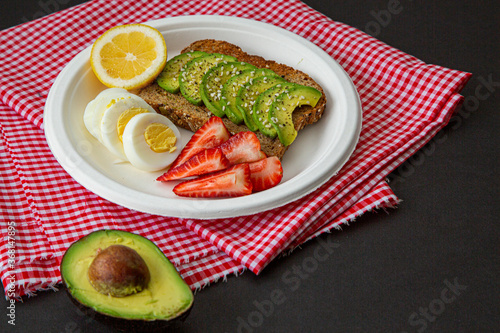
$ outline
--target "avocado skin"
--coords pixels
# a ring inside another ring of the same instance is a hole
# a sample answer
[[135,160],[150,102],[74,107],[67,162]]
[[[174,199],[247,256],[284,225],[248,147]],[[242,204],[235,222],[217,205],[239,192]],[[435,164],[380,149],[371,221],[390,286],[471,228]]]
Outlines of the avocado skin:
[[156,320],[152,321],[136,320],[114,317],[103,314],[81,303],[73,297],[71,293],[67,287],[65,287],[66,293],[74,305],[83,313],[87,316],[105,325],[122,332],[134,332],[138,333],[143,332],[155,332],[164,331],[170,327],[174,326],[175,324],[184,322],[191,312],[193,305],[183,313],[177,317],[169,320]]
[[176,323],[184,322],[190,313],[194,303],[194,297],[191,302],[190,306],[179,313],[175,317],[171,317],[167,319],[162,319],[158,318],[153,320],[139,319],[132,319],[114,316],[103,313],[79,301],[72,293],[67,280],[64,275],[63,265],[69,249],[74,245],[97,233],[110,232],[118,232],[123,236],[132,235],[135,237],[140,237],[144,239],[155,246],[158,251],[162,252],[155,244],[146,238],[137,234],[132,233],[121,230],[105,229],[107,230],[99,230],[92,232],[76,241],[71,245],[63,256],[60,267],[62,282],[67,295],[75,306],[87,316],[114,329],[125,332],[150,332],[163,331]]

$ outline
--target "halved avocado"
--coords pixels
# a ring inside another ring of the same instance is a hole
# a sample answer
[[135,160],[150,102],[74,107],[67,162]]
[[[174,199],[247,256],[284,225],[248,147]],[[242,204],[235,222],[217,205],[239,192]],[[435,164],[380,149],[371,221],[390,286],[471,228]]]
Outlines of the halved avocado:
[[91,233],[72,244],[63,257],[60,267],[62,279],[72,300],[82,311],[96,319],[119,329],[130,331],[159,329],[167,326],[177,319],[184,320],[192,308],[194,297],[190,288],[178,273],[176,269],[159,248],[151,241],[139,235],[119,230],[99,230]]

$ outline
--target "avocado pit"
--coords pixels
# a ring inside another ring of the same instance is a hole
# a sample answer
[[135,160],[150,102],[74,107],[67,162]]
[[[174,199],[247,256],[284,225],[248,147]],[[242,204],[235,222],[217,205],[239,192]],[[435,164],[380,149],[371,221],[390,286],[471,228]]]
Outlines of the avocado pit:
[[88,271],[88,278],[90,283],[99,293],[116,297],[125,297],[140,292],[146,288],[150,280],[150,273],[145,261],[134,249],[123,245],[111,245],[98,253],[90,265]]

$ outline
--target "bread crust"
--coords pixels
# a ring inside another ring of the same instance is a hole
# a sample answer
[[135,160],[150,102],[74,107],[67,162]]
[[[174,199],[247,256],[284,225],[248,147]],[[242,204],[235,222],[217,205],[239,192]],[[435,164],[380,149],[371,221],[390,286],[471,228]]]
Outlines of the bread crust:
[[[326,103],[326,96],[321,86],[308,75],[287,65],[281,64],[272,60],[268,60],[256,55],[247,54],[240,47],[225,41],[210,39],[205,39],[194,42],[181,51],[183,53],[191,51],[203,51],[209,53],[218,53],[233,56],[240,61],[249,63],[259,68],[268,68],[290,82],[312,87],[317,89],[323,94],[314,108],[307,105],[299,107],[293,112],[292,117],[295,128],[298,132],[308,125],[316,122],[322,117]],[[200,128],[213,114],[203,105],[197,106],[190,103],[179,93],[173,94],[166,91],[154,82],[139,91],[138,95],[154,108],[158,112],[168,117],[172,122],[178,126],[194,132]],[[278,138],[272,139],[257,131],[255,132],[261,143],[262,150],[269,156],[276,156],[281,159],[288,148],[281,143]],[[228,129],[232,134],[250,130],[244,125],[236,125],[224,116],[223,121]]]

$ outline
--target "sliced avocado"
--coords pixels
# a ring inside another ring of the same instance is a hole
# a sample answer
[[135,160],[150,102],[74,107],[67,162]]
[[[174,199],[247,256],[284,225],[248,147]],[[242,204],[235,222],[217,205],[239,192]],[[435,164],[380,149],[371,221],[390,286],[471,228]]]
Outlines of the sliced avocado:
[[318,90],[314,88],[306,86],[298,86],[289,89],[289,91],[281,93],[272,104],[269,113],[269,119],[272,125],[276,130],[279,139],[282,144],[286,146],[290,145],[295,140],[297,133],[293,123],[292,114],[295,109],[300,106],[305,105],[315,106],[323,94]]
[[194,298],[191,290],[165,255],[153,242],[139,235],[119,230],[99,230],[91,233],[72,244],[64,254],[60,267],[62,279],[73,302],[79,306],[81,310],[97,319],[128,331],[147,328],[155,329],[167,326],[172,320],[185,318],[193,305]]
[[268,120],[269,116],[269,111],[272,104],[275,100],[281,93],[286,92],[292,87],[296,86],[296,84],[288,82],[283,83],[279,83],[260,94],[256,100],[253,106],[253,112],[252,114],[254,122],[257,126],[260,132],[267,136],[271,138],[275,138],[277,134],[276,130]]
[[247,70],[243,70],[241,74],[231,77],[223,86],[221,93],[222,97],[221,102],[221,108],[225,113],[226,115],[233,123],[238,124],[242,123],[244,119],[236,105],[236,100],[237,94],[239,90],[244,84],[249,82],[250,80],[260,76],[268,75],[269,76],[274,75],[278,76],[272,70],[268,69],[249,69]]
[[189,61],[193,59],[207,54],[206,52],[198,51],[193,51],[191,52],[182,53],[170,59],[166,64],[164,68],[160,74],[157,78],[157,84],[162,88],[169,92],[174,93],[179,92],[179,74],[182,67]]
[[257,131],[258,127],[253,120],[253,106],[256,100],[260,94],[279,83],[284,83],[287,81],[282,78],[278,76],[269,76],[265,75],[254,79],[243,85],[239,90],[236,99],[236,105],[243,117],[245,123],[248,128],[252,131]]
[[191,103],[199,106],[202,102],[200,92],[200,86],[204,75],[210,68],[224,61],[228,62],[237,61],[235,57],[216,53],[212,53],[204,56],[198,57],[187,62],[182,68],[180,72],[179,79],[180,90],[183,96]]
[[226,114],[222,109],[220,100],[224,98],[221,92],[224,84],[232,77],[240,74],[243,70],[252,69],[256,69],[256,67],[250,64],[243,62],[223,62],[209,69],[207,73],[203,77],[200,89],[200,94],[205,105],[215,116],[222,117]]

